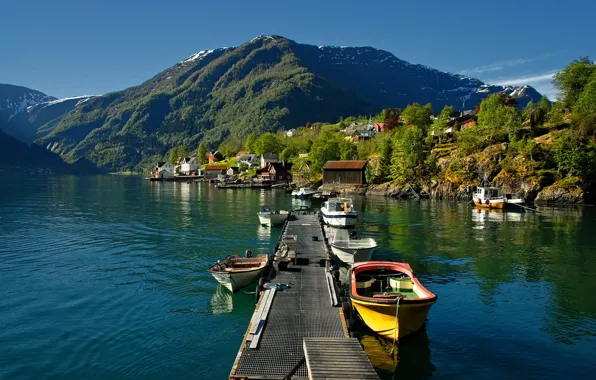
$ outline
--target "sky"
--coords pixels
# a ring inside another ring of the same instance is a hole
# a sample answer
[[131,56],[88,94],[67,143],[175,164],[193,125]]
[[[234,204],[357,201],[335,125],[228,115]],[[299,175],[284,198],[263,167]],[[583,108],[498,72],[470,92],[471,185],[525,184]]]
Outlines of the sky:
[[103,0],[99,1],[43,0],[0,0],[0,82],[29,87],[60,98],[81,95],[96,95],[124,89],[141,83],[199,50],[238,46],[258,35],[280,35],[300,43],[343,46],[370,46],[389,51],[401,59],[445,71],[467,75],[491,84],[531,85],[553,99],[556,92],[551,83],[552,75],[580,56],[596,57],[596,29],[593,18],[596,13],[596,2],[584,0],[553,1],[549,0],[499,1],[486,2],[473,0],[429,1],[350,1],[217,0],[209,1]]

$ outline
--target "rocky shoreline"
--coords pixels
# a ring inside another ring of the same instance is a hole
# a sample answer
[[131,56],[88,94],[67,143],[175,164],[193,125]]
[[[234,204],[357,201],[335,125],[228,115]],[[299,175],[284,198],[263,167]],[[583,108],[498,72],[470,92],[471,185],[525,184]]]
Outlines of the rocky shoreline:
[[[403,185],[391,182],[381,184],[363,185],[349,185],[341,186],[341,194],[352,195],[377,196],[399,199],[425,199],[444,200],[471,201],[475,186],[456,185],[451,183],[431,183],[425,186],[410,184]],[[525,191],[520,191],[527,202],[545,205],[582,205],[592,203],[591,194],[582,190],[577,180],[566,180],[557,182],[548,186],[535,185],[531,187],[525,186]],[[319,191],[331,190],[338,191],[338,186],[320,185]]]

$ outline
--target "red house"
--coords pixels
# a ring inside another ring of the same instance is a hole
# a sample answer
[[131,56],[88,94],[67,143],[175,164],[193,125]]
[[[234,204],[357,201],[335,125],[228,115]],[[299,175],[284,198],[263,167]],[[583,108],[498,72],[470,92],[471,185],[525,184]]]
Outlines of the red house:
[[258,170],[257,175],[258,178],[263,180],[275,182],[278,181],[292,181],[292,176],[290,170],[292,165],[281,163],[269,163],[266,168]]

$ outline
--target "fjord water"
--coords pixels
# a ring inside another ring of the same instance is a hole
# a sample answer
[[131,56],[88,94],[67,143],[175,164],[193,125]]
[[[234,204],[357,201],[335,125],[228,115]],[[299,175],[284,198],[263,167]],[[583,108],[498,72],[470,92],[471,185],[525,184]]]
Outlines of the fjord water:
[[[269,253],[281,230],[258,227],[256,213],[261,203],[287,209],[297,205],[284,192],[252,190],[219,190],[208,184],[153,183],[134,177],[94,176],[47,176],[25,177],[0,173],[0,378],[145,379],[224,379],[228,375],[254,307],[254,288],[232,295],[205,271],[217,258],[251,249],[256,253]],[[596,366],[596,245],[594,237],[596,212],[591,208],[560,210],[545,209],[542,213],[488,213],[459,202],[408,202],[379,198],[357,198],[360,236],[372,236],[380,243],[373,259],[408,261],[423,283],[440,297],[430,313],[426,331],[404,340],[398,345],[396,359],[389,354],[391,347],[369,335],[361,341],[382,378],[588,378]]]

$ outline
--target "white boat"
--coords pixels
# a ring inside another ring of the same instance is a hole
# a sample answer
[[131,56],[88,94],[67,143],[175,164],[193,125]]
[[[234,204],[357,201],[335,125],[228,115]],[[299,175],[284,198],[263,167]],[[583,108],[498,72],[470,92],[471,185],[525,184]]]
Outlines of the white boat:
[[339,227],[355,226],[357,219],[357,213],[354,209],[352,200],[348,198],[332,198],[322,204],[321,211],[324,222],[329,225]]
[[309,198],[314,194],[317,192],[314,189],[310,188],[301,188],[293,190],[291,194],[293,198],[301,199],[305,199]]
[[264,254],[260,254],[255,257],[241,257],[237,255],[232,255],[228,256],[222,260],[219,260],[209,268],[209,271],[218,282],[234,293],[247,286],[255,282],[261,275],[266,267],[268,259],[268,255]]
[[356,262],[370,261],[374,250],[378,245],[374,238],[365,238],[363,239],[353,239],[337,240],[335,239],[330,243],[332,251],[342,262],[349,264]]
[[285,210],[272,210],[267,205],[261,206],[261,211],[257,213],[261,225],[274,226],[280,225],[284,223],[288,216],[289,212]]
[[494,209],[504,209],[513,206],[517,208],[524,203],[523,198],[517,194],[511,194],[503,193],[498,187],[482,186],[478,186],[476,191],[473,195],[474,204],[478,207]]

